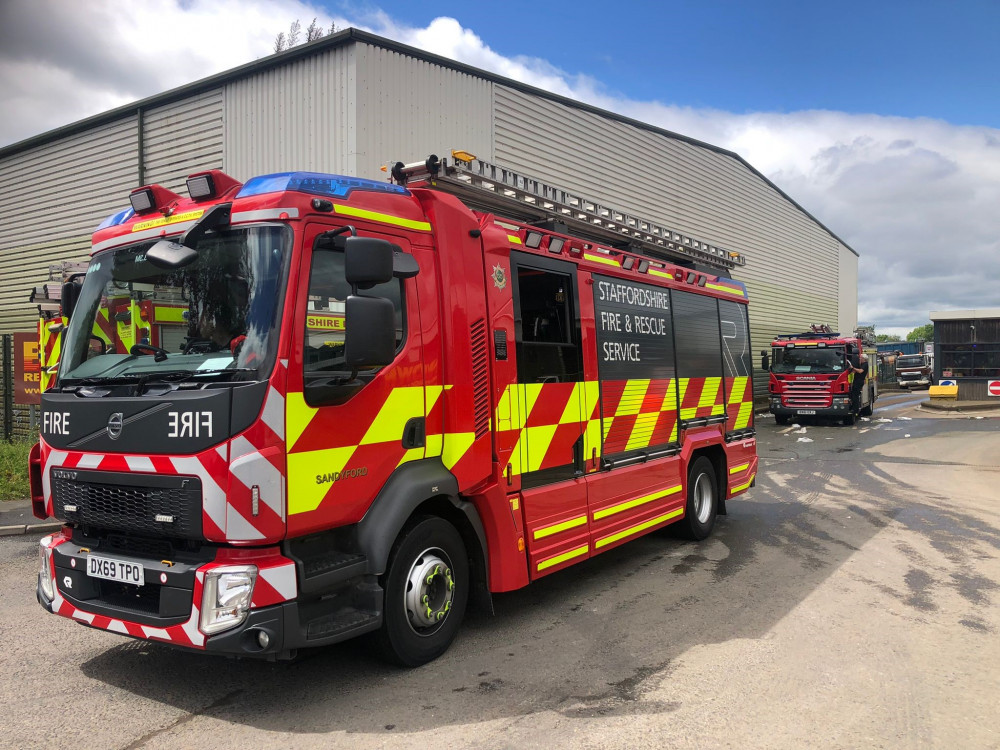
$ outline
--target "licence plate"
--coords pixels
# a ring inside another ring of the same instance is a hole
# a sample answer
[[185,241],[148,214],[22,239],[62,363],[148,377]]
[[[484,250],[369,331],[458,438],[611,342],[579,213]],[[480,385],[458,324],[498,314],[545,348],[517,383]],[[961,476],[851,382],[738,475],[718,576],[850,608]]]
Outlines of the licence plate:
[[801,415],[815,415],[817,411],[813,410],[798,410],[797,409],[796,414]]
[[88,558],[87,571],[88,576],[140,586],[144,584],[144,570],[142,565],[138,563],[108,558],[90,554]]

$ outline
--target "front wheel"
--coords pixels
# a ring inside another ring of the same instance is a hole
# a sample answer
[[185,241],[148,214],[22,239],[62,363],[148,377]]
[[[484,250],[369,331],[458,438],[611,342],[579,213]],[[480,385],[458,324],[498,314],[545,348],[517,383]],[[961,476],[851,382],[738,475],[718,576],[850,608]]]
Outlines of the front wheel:
[[689,470],[687,488],[687,501],[684,518],[678,523],[678,530],[684,537],[695,540],[703,540],[711,534],[716,518],[718,503],[718,484],[714,465],[707,457],[701,456],[694,461]]
[[376,638],[381,651],[388,660],[406,666],[415,667],[434,660],[446,651],[455,637],[465,613],[470,587],[469,569],[465,546],[459,533],[450,523],[439,517],[424,517],[404,530],[394,546],[387,571],[383,577],[385,600],[383,624]]

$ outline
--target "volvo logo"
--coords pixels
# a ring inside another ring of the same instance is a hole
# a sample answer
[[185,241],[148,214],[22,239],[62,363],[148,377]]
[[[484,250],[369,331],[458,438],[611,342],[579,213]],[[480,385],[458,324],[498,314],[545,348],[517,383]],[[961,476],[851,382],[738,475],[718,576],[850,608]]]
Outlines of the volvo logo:
[[107,433],[110,439],[115,440],[119,438],[122,432],[123,424],[123,412],[114,412],[109,418],[107,426]]

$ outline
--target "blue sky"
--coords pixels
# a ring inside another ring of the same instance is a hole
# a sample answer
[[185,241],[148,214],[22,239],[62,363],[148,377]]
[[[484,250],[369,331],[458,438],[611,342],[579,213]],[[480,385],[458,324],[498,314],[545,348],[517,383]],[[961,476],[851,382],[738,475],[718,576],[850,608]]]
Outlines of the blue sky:
[[295,20],[358,28],[737,152],[859,253],[859,320],[899,335],[927,322],[930,310],[1000,307],[1000,111],[995,80],[1000,74],[1000,2],[847,1],[829,4],[782,0],[685,0],[681,2],[551,3],[512,0],[500,3],[308,0],[153,0],[125,5],[119,0],[0,0],[0,147],[273,54],[275,36]]
[[[680,2],[552,3],[511,0],[501,3],[387,0],[377,6],[398,21],[422,27],[438,16],[452,16],[502,56],[539,56],[567,73],[590,75],[614,91],[634,99],[653,99],[691,107],[719,109],[736,113],[760,111],[787,112],[814,109],[943,119],[958,125],[1000,125],[1000,2],[858,1],[827,3],[781,0],[684,0]],[[333,14],[361,10],[365,5],[326,2]]]

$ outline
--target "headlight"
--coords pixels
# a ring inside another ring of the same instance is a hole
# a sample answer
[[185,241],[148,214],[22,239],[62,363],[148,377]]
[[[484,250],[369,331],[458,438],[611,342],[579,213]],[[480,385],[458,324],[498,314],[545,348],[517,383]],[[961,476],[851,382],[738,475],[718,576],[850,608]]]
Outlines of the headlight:
[[46,546],[40,544],[39,549],[40,562],[39,567],[39,579],[42,592],[45,597],[51,602],[54,598],[54,582],[51,569],[50,560],[50,552]]
[[245,620],[251,603],[253,590],[257,574],[257,567],[253,565],[235,565],[216,568],[206,573],[203,589],[203,595],[200,616],[200,630],[208,636],[237,626]]

